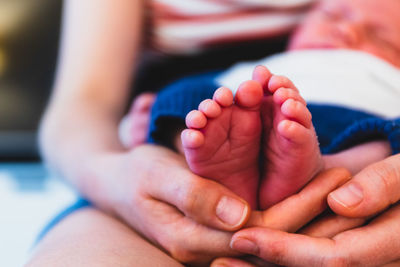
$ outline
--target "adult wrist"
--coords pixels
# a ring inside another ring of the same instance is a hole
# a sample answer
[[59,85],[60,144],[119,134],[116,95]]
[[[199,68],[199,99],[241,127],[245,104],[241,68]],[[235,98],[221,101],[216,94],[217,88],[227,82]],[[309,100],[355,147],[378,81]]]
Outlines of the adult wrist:
[[104,211],[114,214],[116,213],[115,208],[117,201],[115,197],[119,192],[117,187],[119,174],[122,169],[120,160],[121,161],[127,152],[115,151],[105,151],[93,154],[86,159],[80,166],[77,174],[78,178],[77,179],[79,184],[77,185],[79,192],[96,206]]

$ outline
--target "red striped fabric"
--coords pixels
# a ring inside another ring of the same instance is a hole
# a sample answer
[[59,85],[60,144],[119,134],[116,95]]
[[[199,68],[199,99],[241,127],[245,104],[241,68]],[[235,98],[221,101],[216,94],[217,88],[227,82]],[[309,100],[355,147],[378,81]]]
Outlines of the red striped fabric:
[[258,39],[264,39],[284,34],[291,30],[300,20],[308,8],[315,0],[150,0],[150,14],[152,29],[150,39],[151,43],[156,50],[172,54],[184,54],[195,53],[222,43],[232,43]]

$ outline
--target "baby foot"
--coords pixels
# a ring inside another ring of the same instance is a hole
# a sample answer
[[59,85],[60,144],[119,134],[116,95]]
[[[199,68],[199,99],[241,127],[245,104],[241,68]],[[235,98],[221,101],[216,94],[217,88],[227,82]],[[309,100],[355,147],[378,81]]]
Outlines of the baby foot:
[[145,144],[147,136],[150,122],[151,110],[156,97],[156,95],[152,93],[143,93],[137,96],[133,102],[129,112],[122,120],[119,126],[119,137],[122,144],[127,148],[132,148],[141,144]]
[[200,103],[199,110],[191,111],[186,118],[187,129],[183,131],[181,136],[183,148],[188,165],[193,172],[203,177],[212,179],[224,185],[247,201],[253,209],[257,207],[257,200],[259,176],[259,159],[261,130],[260,107],[263,95],[261,85],[254,81],[247,81],[242,84],[237,91],[234,104],[232,92],[223,86],[214,92],[213,100],[208,99]]
[[281,76],[272,75],[265,67],[259,66],[254,71],[253,78],[261,83],[264,88],[264,97],[261,109],[263,128],[263,139],[262,148],[264,157],[261,164],[263,172],[261,176],[261,182],[259,194],[259,200],[260,208],[264,209],[297,192],[312,179],[314,175],[322,169],[323,163],[316,134],[311,119],[311,114],[307,108],[305,100],[301,97],[298,90],[288,78]]

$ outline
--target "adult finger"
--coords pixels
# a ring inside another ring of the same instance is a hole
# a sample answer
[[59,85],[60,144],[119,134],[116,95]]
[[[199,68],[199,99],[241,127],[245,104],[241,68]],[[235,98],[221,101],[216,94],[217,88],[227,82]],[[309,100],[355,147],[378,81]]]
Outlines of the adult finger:
[[331,239],[325,238],[318,238],[297,234],[293,234],[266,228],[250,228],[242,230],[234,234],[231,243],[231,247],[239,252],[251,254],[262,258],[262,259],[282,265],[295,266],[378,266],[395,261],[400,258],[400,225],[398,222],[400,218],[400,206],[397,205],[378,217],[366,226],[341,233]]
[[231,257],[227,257],[227,256],[215,259],[211,264],[210,266],[213,267],[223,266],[224,267],[228,266],[237,267],[254,267],[258,266],[269,267],[275,267],[276,265],[272,263],[267,262],[260,258],[255,256],[249,255],[245,255],[240,257],[235,258]]
[[346,169],[340,168],[333,168],[319,174],[303,189],[298,193],[289,197],[281,202],[262,212],[253,212],[246,226],[247,227],[257,226],[264,227],[268,227],[288,232],[295,232],[313,219],[319,214],[325,210],[327,206],[326,199],[329,193],[345,183],[350,179],[351,175]]
[[329,194],[328,199],[328,204],[335,213],[349,217],[363,217],[375,214],[383,210],[400,200],[400,154],[396,154],[381,161],[368,166],[356,175],[355,175],[353,179],[343,186]]
[[215,260],[211,263],[210,267],[228,267],[226,266],[235,267],[257,267],[257,265],[252,264],[248,262],[236,258],[232,258],[224,257],[223,258],[219,258]]
[[162,249],[167,251],[171,256],[180,262],[190,264],[204,264],[208,263],[213,259],[217,257],[228,256],[239,256],[238,252],[231,249],[229,245],[232,235],[230,232],[217,230],[198,223],[187,217],[174,207],[163,202],[153,199],[144,199],[141,204],[141,208],[147,211],[145,214],[141,214],[143,220],[149,222],[141,228],[141,232],[151,241]]
[[360,226],[364,225],[368,218],[350,218],[333,214],[329,214],[322,217],[323,218],[318,218],[310,224],[299,230],[297,233],[303,234],[308,236],[317,237],[324,237],[331,238],[340,233]]
[[287,232],[266,228],[257,227],[255,228],[248,228],[240,231],[234,235],[230,244],[232,248],[240,252],[257,256],[267,261],[286,266],[316,266],[316,260],[326,254],[333,249],[334,243],[332,240],[309,237],[304,235],[288,233]]
[[396,260],[396,261],[383,265],[382,267],[396,267],[400,266],[400,260]]
[[[256,226],[269,227],[279,229],[285,231],[295,231],[310,221],[320,213],[324,211],[327,205],[326,200],[327,195],[333,190],[346,182],[350,179],[351,175],[348,171],[342,168],[334,168],[321,173],[315,178],[299,193],[288,198],[276,205],[263,212],[253,211],[250,219],[245,227]],[[245,261],[234,258],[221,258],[213,262],[212,266],[241,266],[245,267],[249,266],[253,266],[249,261]],[[276,266],[274,265],[263,262],[263,264],[255,264],[255,266]]]
[[[247,221],[250,215],[251,209],[247,202],[239,197],[223,186],[213,181],[196,176],[189,170],[181,156],[167,149],[156,148],[159,154],[158,161],[154,163],[146,181],[144,191],[149,197],[160,200],[177,208],[188,217],[199,223],[218,229],[230,231],[236,230],[242,227]],[[164,166],[174,166],[173,172]]]

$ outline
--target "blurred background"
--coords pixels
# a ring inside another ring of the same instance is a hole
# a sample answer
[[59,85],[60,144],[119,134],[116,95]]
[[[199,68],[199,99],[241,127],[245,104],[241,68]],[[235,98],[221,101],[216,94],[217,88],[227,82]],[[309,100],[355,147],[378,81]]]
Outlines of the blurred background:
[[0,212],[0,266],[21,266],[28,255],[38,233],[48,220],[59,210],[73,201],[75,197],[75,193],[56,179],[49,175],[45,167],[40,163],[36,144],[38,123],[47,101],[54,75],[58,45],[61,9],[61,0],[0,0]]
[[61,1],[43,0],[0,0],[0,7],[0,157],[7,160],[18,158],[33,159],[37,158],[36,135],[36,128],[48,97],[53,77],[56,60],[60,21]]

